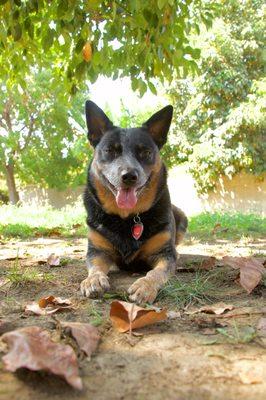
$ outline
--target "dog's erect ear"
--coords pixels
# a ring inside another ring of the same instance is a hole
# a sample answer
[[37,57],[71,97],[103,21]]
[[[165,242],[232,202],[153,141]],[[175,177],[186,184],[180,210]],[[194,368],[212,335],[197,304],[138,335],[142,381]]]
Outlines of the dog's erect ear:
[[173,112],[173,106],[169,105],[167,106],[156,113],[147,121],[143,124],[143,128],[147,129],[150,134],[157,145],[160,148],[166,143],[167,139],[167,133],[168,133],[172,118]]
[[90,101],[86,101],[85,106],[86,119],[88,131],[88,138],[93,147],[94,147],[98,144],[105,132],[113,127],[113,124],[102,110],[102,109],[97,106],[94,102]]

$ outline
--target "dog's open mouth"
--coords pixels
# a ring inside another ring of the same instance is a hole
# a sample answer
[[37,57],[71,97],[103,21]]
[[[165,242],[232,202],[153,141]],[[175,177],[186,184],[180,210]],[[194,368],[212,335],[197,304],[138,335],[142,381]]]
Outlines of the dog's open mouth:
[[138,198],[137,197],[137,188],[133,187],[134,188],[119,188],[117,191],[116,197],[116,201],[117,205],[119,208],[128,209],[134,208],[137,203]]
[[111,182],[102,174],[101,174],[103,179],[113,194],[115,198],[118,207],[122,209],[131,209],[135,207],[137,203],[138,199],[138,198],[143,190],[148,184],[150,182],[151,176],[151,174],[144,184],[140,187],[122,188],[123,187],[117,188],[115,188],[115,186],[111,184]]

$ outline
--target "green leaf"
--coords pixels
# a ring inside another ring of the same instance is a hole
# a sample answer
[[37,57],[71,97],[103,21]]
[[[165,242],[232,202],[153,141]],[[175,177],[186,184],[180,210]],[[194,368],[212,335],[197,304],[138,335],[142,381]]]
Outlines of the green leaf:
[[79,39],[75,47],[75,51],[77,54],[81,52],[85,43],[86,43],[86,40],[83,38],[79,38]]
[[67,11],[68,9],[68,0],[63,0],[59,2],[57,9],[57,15],[59,18],[63,16]]
[[17,10],[13,13],[12,17],[15,21],[16,20],[19,18],[19,10]]
[[18,22],[14,27],[12,31],[12,35],[14,39],[14,41],[19,41],[21,39],[22,35],[22,29],[20,24]]
[[142,80],[139,80],[139,92],[141,97],[143,97],[143,96],[146,92],[147,91],[147,87],[146,83]]
[[112,19],[115,20],[117,11],[116,1],[113,1],[112,4]]
[[157,91],[155,87],[152,82],[149,81],[148,84],[148,86],[151,92],[155,95],[157,95]]
[[87,67],[87,63],[84,61],[80,62],[76,67],[75,72],[75,76],[80,80],[83,76],[85,72]]
[[25,20],[24,25],[24,26],[26,30],[27,31],[30,38],[33,39],[34,39],[34,25],[32,23],[30,18],[29,17]]
[[131,86],[133,91],[136,91],[138,89],[139,83],[138,79],[136,78],[132,78],[131,81]]
[[99,51],[97,51],[93,53],[92,60],[93,64],[97,66],[97,65],[101,64],[102,58],[101,52]]
[[45,51],[48,51],[51,47],[53,44],[54,39],[55,31],[49,28],[47,32],[46,36],[44,36],[42,43],[44,52]]
[[166,4],[168,4],[168,0],[157,0],[157,3],[160,10],[163,9]]

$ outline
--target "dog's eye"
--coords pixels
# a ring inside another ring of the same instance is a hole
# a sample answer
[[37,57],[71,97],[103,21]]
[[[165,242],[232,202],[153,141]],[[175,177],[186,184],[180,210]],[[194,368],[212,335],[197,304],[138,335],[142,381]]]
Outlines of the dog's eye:
[[121,146],[117,145],[111,145],[111,146],[104,148],[103,152],[107,155],[115,156],[121,153]]
[[140,156],[143,158],[150,158],[152,153],[151,150],[147,149],[144,149],[140,151]]
[[108,147],[107,146],[104,150],[105,153],[108,154],[115,153],[116,149],[112,146]]

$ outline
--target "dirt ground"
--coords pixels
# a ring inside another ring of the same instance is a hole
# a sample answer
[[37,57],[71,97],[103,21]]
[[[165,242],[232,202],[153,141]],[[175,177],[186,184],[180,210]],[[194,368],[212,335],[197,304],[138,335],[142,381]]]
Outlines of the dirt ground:
[[[255,328],[262,317],[266,304],[265,300],[266,288],[260,284],[250,296],[234,281],[234,274],[227,269],[220,276],[220,281],[216,281],[216,291],[209,297],[208,303],[224,302],[234,306],[235,317],[229,317],[225,314],[218,316],[207,314],[186,314],[186,312],[203,304],[190,304],[186,309],[158,301],[157,306],[167,306],[169,310],[180,311],[180,316],[139,330],[141,335],[134,338],[133,344],[127,334],[118,333],[113,329],[108,317],[111,299],[95,300],[82,298],[79,292],[79,283],[86,277],[85,263],[86,241],[82,239],[39,238],[29,241],[19,241],[3,242],[0,246],[0,277],[5,277],[14,269],[14,265],[21,270],[29,268],[42,274],[40,279],[35,277],[32,281],[18,284],[7,284],[0,287],[0,320],[4,320],[3,329],[7,331],[25,326],[36,325],[52,331],[54,327],[53,318],[46,316],[29,316],[24,314],[24,308],[27,303],[49,295],[71,298],[76,306],[76,310],[57,314],[59,320],[87,322],[97,323],[101,336],[100,346],[90,360],[84,359],[80,360],[80,373],[84,386],[83,391],[79,392],[71,388],[60,378],[46,374],[23,370],[13,373],[5,371],[0,360],[0,400],[45,400],[92,399],[96,400],[113,399],[139,400],[146,399],[194,400],[222,399],[255,400],[265,399],[266,387],[266,339],[258,334],[250,337],[244,333],[247,328]],[[187,241],[179,250],[180,255],[178,277],[180,281],[190,282],[197,272],[197,267],[206,256],[222,257],[224,255],[263,255],[263,241],[230,243],[225,241],[203,244]],[[137,277],[124,272],[111,272],[111,281],[113,298],[117,298],[121,292],[126,290]],[[50,267],[44,263],[51,252],[64,258],[64,265],[59,267]],[[218,326],[226,332],[234,331],[233,339],[216,331]]]

